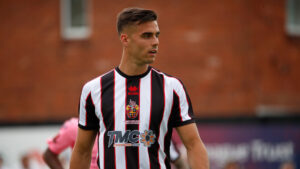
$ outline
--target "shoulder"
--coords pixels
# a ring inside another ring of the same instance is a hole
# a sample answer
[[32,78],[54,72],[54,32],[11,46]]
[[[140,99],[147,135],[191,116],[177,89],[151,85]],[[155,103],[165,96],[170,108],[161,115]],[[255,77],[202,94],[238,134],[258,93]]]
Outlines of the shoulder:
[[99,76],[85,83],[83,87],[83,90],[87,90],[97,87],[99,85],[101,76]]
[[176,87],[183,87],[183,85],[182,81],[178,78],[167,73],[162,72],[157,69],[156,69],[152,67],[152,70],[154,74],[157,74],[163,76],[164,80],[166,85]]
[[85,83],[83,87],[83,91],[89,92],[88,91],[94,90],[100,87],[100,82],[102,78],[112,74],[114,73],[114,69],[111,70],[99,76],[92,79]]

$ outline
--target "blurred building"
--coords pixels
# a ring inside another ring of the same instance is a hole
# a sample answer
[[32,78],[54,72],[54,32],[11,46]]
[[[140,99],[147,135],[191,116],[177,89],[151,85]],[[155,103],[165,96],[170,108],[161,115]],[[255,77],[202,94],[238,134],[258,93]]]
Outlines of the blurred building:
[[194,110],[197,116],[202,118],[223,117],[248,117],[282,115],[300,115],[300,38],[287,28],[288,13],[300,10],[294,10],[293,5],[288,8],[287,1],[297,3],[291,0],[246,0],[242,1],[192,0],[187,1],[171,0],[162,1],[158,0],[151,1],[131,0],[126,1],[116,0],[105,1],[87,0],[53,0],[49,1],[39,0],[14,1],[4,0],[0,2],[0,16],[1,20],[0,33],[0,94],[0,123],[39,122],[62,121],[72,116],[77,116],[77,106],[82,86],[87,81],[117,66],[121,56],[121,48],[116,31],[116,15],[122,8],[134,6],[153,9],[159,14],[159,24],[161,32],[159,54],[157,60],[153,66],[162,71],[179,77],[185,84],[192,100]]

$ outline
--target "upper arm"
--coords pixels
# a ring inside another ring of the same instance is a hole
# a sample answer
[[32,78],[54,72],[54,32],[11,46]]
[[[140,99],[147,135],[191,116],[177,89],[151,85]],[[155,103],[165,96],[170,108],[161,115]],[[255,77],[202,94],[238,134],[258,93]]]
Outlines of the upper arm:
[[75,146],[72,152],[71,160],[70,165],[70,169],[76,169],[89,168],[91,161],[93,145],[94,142],[96,137],[97,131],[93,130],[87,130],[79,128],[78,127],[78,132],[75,144]]
[[87,130],[79,128],[78,127],[78,132],[74,149],[75,151],[75,149],[80,152],[85,152],[87,149],[89,153],[90,151],[91,153],[94,143],[97,133],[97,131],[93,130]]
[[184,125],[176,128],[177,131],[183,143],[187,149],[192,149],[194,145],[198,143],[202,143],[202,142],[198,133],[198,130],[195,123],[189,123],[191,124]]

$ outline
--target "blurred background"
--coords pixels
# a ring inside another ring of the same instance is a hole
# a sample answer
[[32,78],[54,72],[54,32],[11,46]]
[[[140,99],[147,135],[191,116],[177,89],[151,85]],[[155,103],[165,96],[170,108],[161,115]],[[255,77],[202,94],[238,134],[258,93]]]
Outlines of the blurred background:
[[38,154],[45,149],[47,138],[53,137],[65,120],[78,115],[77,110],[82,87],[87,81],[118,66],[122,50],[116,30],[116,16],[124,7],[140,7],[155,10],[159,16],[158,21],[161,33],[158,57],[152,66],[162,71],[180,78],[184,83],[189,93],[198,122],[199,133],[207,147],[212,169],[223,169],[229,163],[236,162],[242,169],[276,169],[286,162],[293,162],[298,169],[300,165],[300,51],[300,0],[229,0],[225,1],[211,0],[190,0],[186,1],[176,0],[112,0],[108,1],[98,0],[14,0],[0,0],[0,94],[0,153],[7,168],[21,167],[20,159],[24,153],[36,158],[36,168],[43,163]]

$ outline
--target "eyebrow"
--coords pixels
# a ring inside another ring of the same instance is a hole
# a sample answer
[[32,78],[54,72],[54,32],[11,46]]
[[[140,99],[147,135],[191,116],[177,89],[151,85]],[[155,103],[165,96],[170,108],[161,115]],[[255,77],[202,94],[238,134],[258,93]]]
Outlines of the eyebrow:
[[160,31],[159,31],[155,33],[151,32],[143,32],[142,35],[147,35],[151,34],[152,36],[152,34],[159,35],[160,33]]

